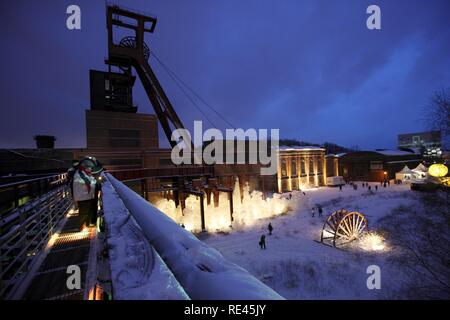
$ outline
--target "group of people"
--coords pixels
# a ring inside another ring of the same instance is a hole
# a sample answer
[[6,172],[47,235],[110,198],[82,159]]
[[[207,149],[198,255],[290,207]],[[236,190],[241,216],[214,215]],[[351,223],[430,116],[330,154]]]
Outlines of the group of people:
[[[367,182],[362,182],[361,186],[364,188],[366,188],[370,191],[372,190],[372,186]],[[352,182],[350,184],[356,192],[357,188],[358,190],[358,185],[356,183]],[[378,185],[375,185],[375,190],[378,191]],[[342,185],[339,186],[340,191],[342,191]],[[383,181],[381,184],[383,185]],[[384,186],[386,186],[385,184]]]
[[380,181],[380,185],[384,187],[389,186],[390,186],[390,181],[389,179],[385,179]]
[[[367,189],[370,191],[372,190],[372,186],[368,184],[370,183],[366,182],[363,182],[362,184],[362,188],[363,187],[369,188]],[[375,190],[378,191],[378,185],[375,185]]]
[[68,171],[68,182],[70,186],[71,194],[77,208],[78,208],[79,224],[81,231],[87,228],[96,226],[99,194],[101,190],[101,173],[103,170],[101,163],[94,157],[86,157],[80,161],[74,160],[71,167]]

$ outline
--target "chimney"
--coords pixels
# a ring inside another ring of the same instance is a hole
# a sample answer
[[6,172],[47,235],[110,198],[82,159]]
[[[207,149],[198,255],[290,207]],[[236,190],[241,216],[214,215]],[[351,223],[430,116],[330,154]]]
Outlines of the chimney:
[[43,149],[45,148],[49,149],[53,149],[56,138],[55,136],[47,135],[37,135],[33,137],[36,142],[36,145],[38,149]]

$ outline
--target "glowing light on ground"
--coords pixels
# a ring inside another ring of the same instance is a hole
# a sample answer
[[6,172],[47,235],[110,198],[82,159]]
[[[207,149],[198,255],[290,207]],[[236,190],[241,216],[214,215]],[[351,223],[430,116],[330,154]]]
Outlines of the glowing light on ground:
[[82,231],[69,233],[61,234],[59,235],[58,240],[61,240],[69,242],[80,240],[89,237],[92,232],[91,232],[90,228],[86,227],[84,227]]
[[365,234],[364,234],[359,241],[359,245],[363,250],[368,251],[383,251],[387,250],[387,246],[386,246],[384,237],[379,234],[375,232],[369,232]]
[[59,237],[59,233],[57,232],[58,233],[54,233],[50,238],[47,244],[47,249],[48,249],[52,248],[54,244],[58,238]]

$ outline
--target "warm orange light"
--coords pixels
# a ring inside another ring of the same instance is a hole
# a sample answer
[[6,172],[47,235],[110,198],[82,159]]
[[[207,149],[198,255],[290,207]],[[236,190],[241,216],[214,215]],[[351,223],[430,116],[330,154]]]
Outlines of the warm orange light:
[[89,239],[93,239],[95,236],[96,226],[92,226],[94,227],[89,227]]
[[58,232],[54,234],[50,237],[50,238],[47,244],[47,249],[48,249],[52,248],[54,244],[58,238],[59,237],[59,233]]
[[89,300],[103,300],[103,292],[102,288],[96,285],[89,290],[88,299]]
[[72,242],[88,238],[91,239],[93,238],[95,228],[92,228],[84,227],[82,231],[62,234],[59,235],[58,238],[59,241],[68,242]]

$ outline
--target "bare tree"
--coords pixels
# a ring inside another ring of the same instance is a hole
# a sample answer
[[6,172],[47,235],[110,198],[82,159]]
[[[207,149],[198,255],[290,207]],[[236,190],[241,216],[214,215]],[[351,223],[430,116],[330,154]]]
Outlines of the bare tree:
[[432,96],[429,104],[424,107],[424,119],[428,127],[433,130],[441,131],[443,143],[448,143],[450,139],[450,88],[446,88],[434,92]]
[[403,253],[393,258],[403,270],[406,279],[403,290],[402,297],[407,294],[409,298],[430,299],[450,299],[450,250],[450,213],[448,209],[450,205],[450,197],[445,191],[420,195],[421,205],[412,207],[400,206],[392,211],[392,214],[379,220],[386,233],[386,238],[390,239],[391,244],[398,248]]

